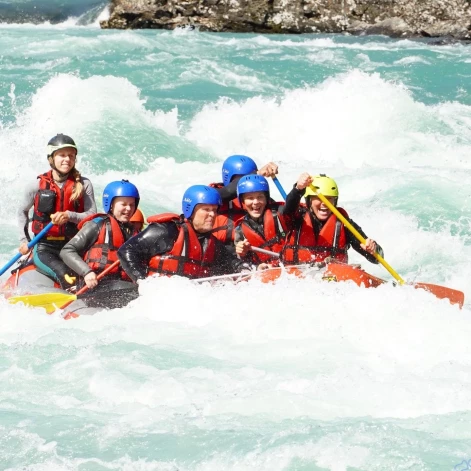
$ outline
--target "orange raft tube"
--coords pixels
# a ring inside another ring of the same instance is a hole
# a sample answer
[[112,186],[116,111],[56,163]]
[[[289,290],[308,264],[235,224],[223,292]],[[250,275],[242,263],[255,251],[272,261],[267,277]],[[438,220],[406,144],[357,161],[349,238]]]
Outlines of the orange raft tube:
[[[331,262],[326,264],[324,271],[317,271],[321,276],[318,278],[327,281],[352,281],[360,287],[371,288],[377,287],[387,282],[382,279],[372,275],[361,269],[359,265],[350,265],[337,262]],[[312,275],[312,268],[299,266],[286,266],[283,268],[274,268],[255,273],[253,276],[265,283],[275,282],[280,277],[283,272],[303,278]],[[439,299],[446,299],[452,304],[457,304],[461,309],[464,303],[464,294],[460,291],[427,283],[416,283],[409,284],[417,289],[424,289]]]
[[[329,263],[325,265],[325,270],[322,274],[322,280],[329,281],[352,281],[359,286],[368,288],[373,287],[377,287],[387,282],[386,281],[370,274],[363,270],[357,265],[351,265],[340,263]],[[306,276],[306,272],[302,267],[292,266],[286,266],[283,268],[274,268],[259,272],[256,273],[255,277],[265,283],[275,282],[281,275],[284,272],[303,278]]]

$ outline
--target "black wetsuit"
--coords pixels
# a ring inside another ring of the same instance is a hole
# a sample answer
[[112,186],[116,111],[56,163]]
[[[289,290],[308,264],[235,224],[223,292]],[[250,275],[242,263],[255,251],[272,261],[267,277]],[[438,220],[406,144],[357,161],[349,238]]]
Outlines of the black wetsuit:
[[[121,307],[138,297],[138,290],[136,285],[132,282],[123,280],[119,272],[104,276],[95,288],[89,290],[80,297],[86,298],[86,302],[89,307],[105,307],[110,308]],[[94,270],[82,259],[88,251],[96,242],[102,227],[105,223],[105,219],[98,217],[86,223],[82,228],[64,247],[61,251],[60,255],[65,264],[75,271],[81,278],[77,287],[84,286],[83,277]],[[133,236],[133,229],[132,224],[117,222],[126,241]]]
[[54,241],[42,240],[33,248],[33,261],[38,272],[44,274],[60,284],[62,289],[67,289],[73,286],[66,281],[66,274],[70,277],[75,277],[76,273],[63,263],[59,255],[60,251],[64,247],[65,241]]
[[[118,251],[118,257],[124,270],[133,281],[147,278],[149,261],[156,255],[164,254],[171,251],[176,241],[179,234],[179,230],[176,222],[167,222],[163,223],[152,223],[145,230],[128,240]],[[214,259],[214,263],[209,268],[210,273],[209,276],[228,274],[252,268],[239,259],[226,248],[221,242],[216,240],[216,253]],[[205,240],[212,234],[209,232],[198,235],[198,239],[203,246]]]
[[[237,189],[238,183],[242,175],[236,175],[228,185],[224,186],[217,187],[216,189],[221,197],[223,203],[227,203],[238,197],[237,196]],[[219,185],[223,185],[222,183]]]

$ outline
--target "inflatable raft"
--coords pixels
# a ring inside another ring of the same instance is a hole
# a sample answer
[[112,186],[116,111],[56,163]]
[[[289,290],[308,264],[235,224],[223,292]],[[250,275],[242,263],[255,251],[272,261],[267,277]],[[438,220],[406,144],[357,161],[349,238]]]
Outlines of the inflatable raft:
[[[279,267],[251,273],[226,275],[201,279],[195,281],[202,282],[212,282],[213,280],[218,282],[229,279],[235,282],[246,281],[254,278],[266,283],[273,283],[285,273],[293,275],[302,278],[312,278],[317,281],[321,280],[331,282],[352,282],[361,287],[368,288],[375,288],[387,282],[387,281],[370,274],[365,271],[358,265],[352,265],[335,262],[330,262],[325,264],[290,266]],[[462,309],[464,302],[464,293],[458,290],[451,289],[446,287],[429,283],[416,282],[410,283],[402,283],[417,289],[423,289],[439,299],[446,299],[452,304],[456,304]],[[393,281],[393,286],[401,286],[401,284]]]
[[[260,272],[256,272],[253,276],[264,282],[274,282],[285,272],[293,274],[299,277],[313,277],[325,281],[338,282],[351,281],[361,287],[370,288],[375,288],[387,282],[387,281],[372,275],[363,270],[359,265],[351,265],[335,262],[326,264],[317,274],[312,267],[292,266],[280,268],[275,268]],[[462,309],[464,302],[464,293],[460,291],[429,283],[415,282],[403,284],[414,287],[416,289],[422,289],[430,293],[439,299],[446,299],[452,304],[456,304]],[[393,282],[393,286],[400,286],[397,282]]]
[[284,273],[294,275],[301,278],[305,278],[309,277],[317,280],[321,280],[331,282],[352,281],[359,286],[367,288],[377,287],[387,282],[364,271],[359,265],[350,265],[342,263],[332,263],[322,264],[316,266],[310,265],[288,266],[273,268],[258,272],[255,272],[252,276],[266,283],[274,282]]
[[316,281],[323,281],[336,282],[349,281],[353,282],[359,286],[369,288],[377,287],[386,282],[386,281],[370,274],[363,270],[360,265],[351,265],[335,262],[323,263],[276,267],[258,271],[231,274],[204,278],[195,280],[198,283],[206,282],[213,283],[223,283],[229,281],[236,283],[248,281],[254,279],[267,283],[271,283],[275,282],[284,274],[293,275],[300,278],[310,278]]
[[13,303],[18,302],[37,307],[43,307],[49,315],[62,309],[62,316],[67,319],[81,315],[92,315],[104,309],[110,309],[123,307],[138,296],[137,286],[130,282],[117,279],[104,279],[96,289],[86,291],[82,294],[65,291],[49,277],[37,271],[32,263],[15,270],[1,288],[0,292]]
[[[14,271],[0,291],[7,298],[12,302],[22,302],[26,305],[42,307],[50,314],[60,310],[65,319],[73,318],[82,315],[92,315],[104,309],[121,308],[138,297],[137,285],[127,281],[105,278],[96,288],[85,293],[76,295],[63,290],[52,280],[46,276],[36,271],[34,265],[28,265]],[[234,274],[211,277],[195,280],[196,283],[207,282],[214,283],[229,282],[243,282],[256,279],[266,283],[274,283],[284,274],[293,275],[300,278],[310,278],[314,281],[341,282],[352,282],[360,287],[369,288],[375,288],[387,282],[368,273],[358,265],[351,265],[335,262],[330,262],[325,264],[276,267],[261,271]],[[425,283],[413,283],[413,287],[427,290],[440,299],[447,299],[453,304],[463,307],[464,297],[462,292],[439,286]]]

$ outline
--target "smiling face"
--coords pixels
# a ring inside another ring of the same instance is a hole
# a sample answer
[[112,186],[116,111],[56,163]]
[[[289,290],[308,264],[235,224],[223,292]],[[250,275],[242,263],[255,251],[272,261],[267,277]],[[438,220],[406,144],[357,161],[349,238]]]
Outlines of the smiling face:
[[201,233],[205,233],[211,231],[213,227],[217,213],[218,205],[201,204],[197,204],[193,212],[191,220],[193,227],[195,231]]
[[261,217],[267,205],[267,197],[265,192],[250,192],[242,195],[242,199],[243,207],[247,212],[251,218],[256,219]]
[[[310,196],[310,208],[312,212],[316,217],[319,221],[325,221],[329,218],[332,213],[328,208],[319,198],[315,196]],[[337,200],[336,197],[326,197],[335,207]]]
[[133,197],[114,197],[111,207],[111,211],[116,220],[120,222],[127,223],[130,219],[134,213],[136,208],[136,199]]
[[63,174],[67,174],[74,168],[76,160],[77,152],[76,148],[69,147],[65,147],[54,152],[53,157],[53,162],[55,167],[59,172]]

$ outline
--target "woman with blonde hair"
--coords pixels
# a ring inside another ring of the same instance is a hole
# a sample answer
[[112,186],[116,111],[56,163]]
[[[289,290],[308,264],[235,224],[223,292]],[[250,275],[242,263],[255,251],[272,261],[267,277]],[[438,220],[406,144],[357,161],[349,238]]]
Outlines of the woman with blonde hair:
[[31,239],[28,230],[28,213],[33,207],[32,226],[32,232],[36,235],[51,222],[55,223],[47,234],[38,242],[33,251],[33,261],[38,271],[50,277],[60,284],[63,289],[68,288],[74,282],[70,277],[76,276],[60,258],[59,253],[64,246],[78,231],[77,224],[86,217],[96,213],[96,206],[93,187],[89,179],[82,176],[75,166],[78,149],[73,139],[65,134],[57,134],[47,144],[47,157],[51,170],[37,177],[39,179],[26,188],[18,212],[18,220],[21,233],[19,251],[23,254],[27,254],[29,250],[26,243]]

